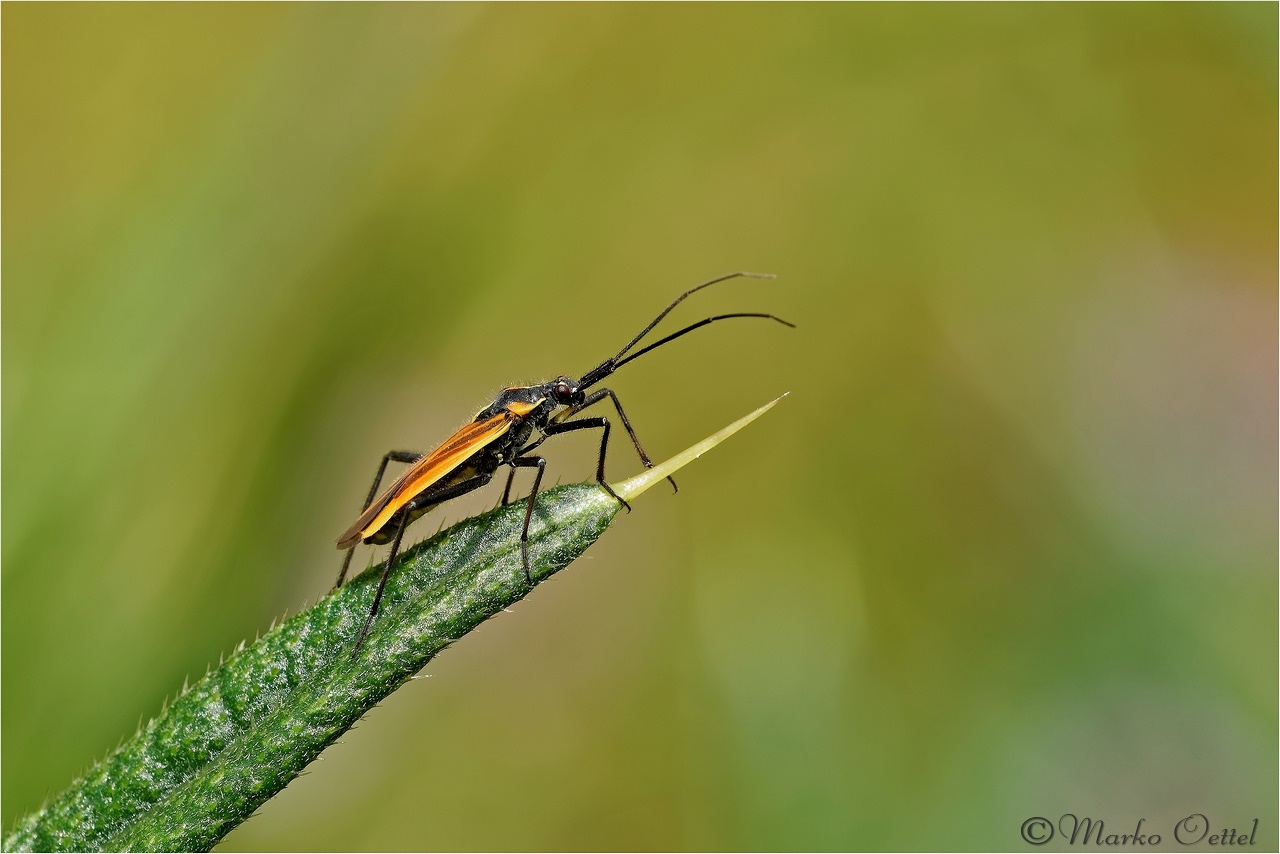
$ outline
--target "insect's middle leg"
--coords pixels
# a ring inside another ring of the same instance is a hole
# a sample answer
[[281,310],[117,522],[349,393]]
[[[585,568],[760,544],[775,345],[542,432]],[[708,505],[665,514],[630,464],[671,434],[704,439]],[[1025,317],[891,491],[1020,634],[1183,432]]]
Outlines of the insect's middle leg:
[[[373,501],[383,478],[388,462],[392,461],[410,464],[418,462],[424,455],[411,451],[390,451],[384,454],[376,473],[370,491],[360,510],[365,511]],[[343,561],[338,577],[333,589],[341,587],[349,568],[355,546],[348,549]]]
[[530,494],[527,500],[526,510],[521,533],[521,548],[522,564],[527,583],[532,583],[528,552],[528,534],[534,505],[546,464],[545,459],[540,457],[518,457],[510,461],[513,475],[516,467],[536,467],[537,471]]
[[[510,494],[513,484],[516,471],[516,465],[512,463],[504,490],[501,503],[502,506],[506,506],[510,501]],[[524,450],[532,449],[537,443]]]

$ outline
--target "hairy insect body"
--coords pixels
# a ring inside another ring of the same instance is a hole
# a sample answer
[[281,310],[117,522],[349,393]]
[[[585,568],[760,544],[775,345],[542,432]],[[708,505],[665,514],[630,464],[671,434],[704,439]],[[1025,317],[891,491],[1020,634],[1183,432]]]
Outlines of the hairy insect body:
[[[388,576],[393,569],[406,527],[433,507],[486,485],[501,466],[510,468],[502,503],[508,502],[516,469],[535,468],[532,487],[527,498],[520,540],[522,567],[527,581],[532,582],[528,544],[530,524],[546,461],[533,453],[549,436],[585,430],[598,431],[600,441],[595,481],[625,507],[627,503],[608,485],[604,470],[611,422],[603,416],[576,417],[584,410],[607,399],[611,402],[644,467],[653,467],[613,390],[601,387],[587,393],[618,368],[648,352],[707,324],[732,318],[767,318],[789,326],[788,322],[764,313],[719,314],[689,325],[635,351],[636,345],[678,304],[693,293],[721,281],[755,274],[735,273],[705,282],[682,293],[617,353],[575,380],[564,375],[545,383],[504,388],[495,401],[428,454],[394,450],[384,455],[360,517],[337,540],[338,548],[347,550],[335,587],[344,581],[355,545],[392,543],[369,613],[352,653],[358,651],[378,610]],[[378,490],[389,461],[410,464],[380,496]]]
[[[463,484],[469,491],[486,485],[501,466],[511,464],[520,454],[536,431],[543,431],[557,410],[564,405],[553,401],[557,386],[564,386],[572,390],[568,397],[572,398],[577,386],[572,380],[562,377],[555,381],[530,387],[515,387],[504,389],[495,403],[478,413],[472,422],[473,426],[505,421],[505,431],[497,435],[487,444],[482,445],[450,472],[410,499],[375,530],[363,529],[358,532],[359,541],[369,544],[382,545],[391,542],[402,527],[412,523],[437,505],[451,499]],[[386,492],[389,499],[403,485],[398,482]],[[351,541],[354,530],[343,536],[346,541]]]

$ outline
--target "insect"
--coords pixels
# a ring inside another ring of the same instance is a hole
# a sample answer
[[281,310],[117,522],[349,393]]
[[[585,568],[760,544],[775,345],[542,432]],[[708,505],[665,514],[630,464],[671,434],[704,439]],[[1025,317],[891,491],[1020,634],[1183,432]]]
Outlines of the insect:
[[[611,401],[645,468],[653,467],[615,393],[607,387],[588,392],[618,368],[648,352],[707,324],[731,318],[766,318],[794,328],[793,324],[766,313],[734,313],[709,317],[678,330],[634,352],[630,352],[670,312],[689,295],[715,284],[740,277],[774,278],[770,275],[737,272],[711,279],[680,294],[616,354],[575,380],[565,375],[537,385],[503,388],[496,400],[427,455],[398,450],[386,453],[380,462],[362,514],[337,541],[337,547],[347,551],[334,589],[343,585],[356,544],[392,544],[372,604],[355,648],[359,649],[375,617],[407,526],[433,507],[486,485],[502,465],[510,468],[502,503],[508,505],[515,472],[521,468],[536,468],[532,488],[527,499],[521,536],[521,556],[526,581],[532,584],[528,551],[528,531],[546,462],[543,457],[531,454],[549,437],[578,430],[601,430],[596,482],[630,511],[629,505],[606,483],[604,470],[611,423],[604,416],[569,419],[607,398]],[[411,464],[383,493],[377,494],[389,461]],[[667,478],[678,492],[674,479]]]

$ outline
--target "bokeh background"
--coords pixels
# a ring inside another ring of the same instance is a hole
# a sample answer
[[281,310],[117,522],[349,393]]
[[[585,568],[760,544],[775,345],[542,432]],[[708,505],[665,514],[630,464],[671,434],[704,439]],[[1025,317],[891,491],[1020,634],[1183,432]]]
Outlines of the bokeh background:
[[[219,655],[328,590],[340,560],[332,540],[351,522],[379,455],[389,448],[429,449],[506,384],[583,371],[617,348],[679,290],[729,269],[774,271],[777,283],[740,282],[698,295],[671,322],[732,310],[772,311],[799,324],[795,331],[748,321],[715,326],[628,366],[612,379],[649,451],[660,460],[786,390],[783,406],[685,471],[679,496],[653,490],[576,566],[441,656],[223,843],[222,849],[1018,849],[1023,819],[1071,812],[1166,835],[1181,816],[1203,812],[1217,828],[1259,823],[1258,849],[1277,847],[1277,6],[1253,5],[4,5],[3,20],[3,818],[6,828],[106,752]],[[593,442],[566,437],[547,447],[554,481],[589,478]],[[419,523],[418,537],[497,501],[497,485]],[[616,479],[639,469],[622,442],[608,463]]]

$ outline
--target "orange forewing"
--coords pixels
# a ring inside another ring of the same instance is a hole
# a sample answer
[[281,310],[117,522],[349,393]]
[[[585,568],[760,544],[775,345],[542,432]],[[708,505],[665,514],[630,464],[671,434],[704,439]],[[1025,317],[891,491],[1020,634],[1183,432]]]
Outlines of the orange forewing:
[[505,410],[483,421],[467,423],[439,447],[424,457],[400,475],[381,496],[376,499],[338,541],[338,548],[347,548],[374,534],[409,501],[454,470],[473,454],[508,432],[513,423]]

